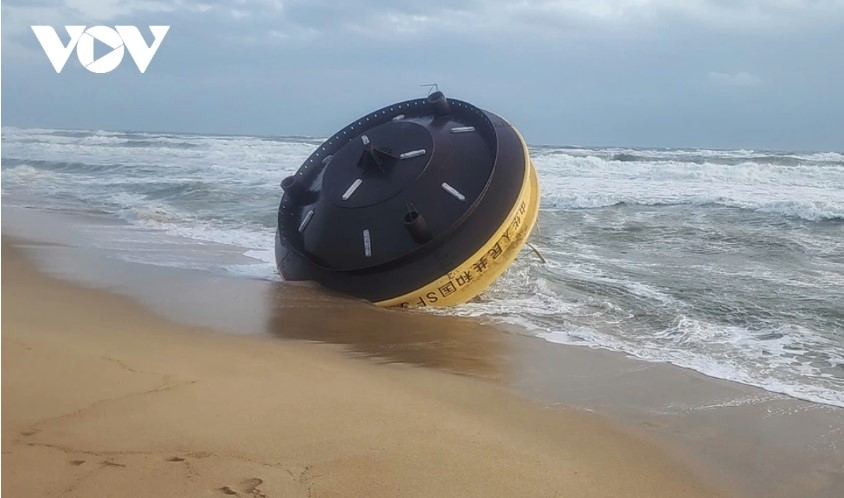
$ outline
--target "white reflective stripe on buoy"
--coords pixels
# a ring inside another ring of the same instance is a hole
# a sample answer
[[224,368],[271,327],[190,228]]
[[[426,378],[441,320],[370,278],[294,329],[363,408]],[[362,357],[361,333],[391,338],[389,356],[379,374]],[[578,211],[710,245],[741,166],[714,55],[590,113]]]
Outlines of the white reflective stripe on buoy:
[[362,142],[364,145],[368,145],[370,143],[369,139],[367,135],[362,135],[361,138]]
[[449,185],[449,184],[445,182],[441,184],[443,189],[454,197],[461,201],[465,201],[465,196],[453,187]]
[[362,183],[362,179],[356,179],[342,196],[342,200],[348,200]]
[[407,159],[417,157],[426,154],[426,150],[424,149],[419,149],[400,154],[400,159]]
[[322,161],[323,164],[326,165],[330,162],[333,157],[333,155],[327,155]]
[[363,232],[364,251],[367,258],[372,256],[371,244],[370,233],[369,229],[364,229]]
[[457,127],[450,129],[451,133],[464,133],[476,131],[474,126],[466,126],[464,127]]
[[302,233],[305,229],[310,221],[314,213],[314,210],[310,210],[306,215],[300,224],[298,230],[298,232]]
[[393,120],[391,121],[397,121],[405,118],[405,116],[404,114],[400,114],[391,119]]

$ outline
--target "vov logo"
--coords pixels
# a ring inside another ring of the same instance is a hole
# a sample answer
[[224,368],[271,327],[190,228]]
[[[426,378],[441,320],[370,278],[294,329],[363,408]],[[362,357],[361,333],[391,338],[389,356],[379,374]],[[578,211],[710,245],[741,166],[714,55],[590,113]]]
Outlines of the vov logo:
[[[88,71],[101,74],[110,72],[119,66],[123,59],[126,49],[142,74],[144,73],[171,26],[148,26],[154,38],[152,44],[148,46],[139,29],[134,26],[94,26],[90,27],[74,25],[65,27],[70,39],[67,45],[63,43],[52,26],[30,26],[57,73],[61,72],[75,47],[79,61]],[[95,59],[95,45],[97,41],[112,49],[109,53]]]

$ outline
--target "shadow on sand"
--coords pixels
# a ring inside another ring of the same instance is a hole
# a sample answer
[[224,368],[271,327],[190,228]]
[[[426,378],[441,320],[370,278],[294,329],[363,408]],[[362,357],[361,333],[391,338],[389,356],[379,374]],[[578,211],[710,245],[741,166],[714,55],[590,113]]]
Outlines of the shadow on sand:
[[354,354],[365,356],[389,363],[408,363],[465,375],[494,379],[501,379],[507,371],[505,356],[508,345],[507,335],[491,326],[472,319],[427,314],[421,311],[378,308],[369,303],[340,296],[315,285],[279,282],[273,285],[269,294],[267,331],[273,335],[288,339],[312,341],[341,345]]

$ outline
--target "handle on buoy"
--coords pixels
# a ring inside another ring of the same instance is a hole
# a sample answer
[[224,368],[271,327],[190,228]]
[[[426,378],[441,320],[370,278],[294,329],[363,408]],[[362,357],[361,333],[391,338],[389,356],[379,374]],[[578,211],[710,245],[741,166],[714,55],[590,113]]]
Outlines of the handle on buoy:
[[404,224],[413,238],[418,244],[423,245],[432,239],[433,235],[423,216],[415,210],[409,210],[404,219]]
[[284,192],[288,195],[295,201],[299,203],[305,199],[305,188],[299,180],[294,176],[292,175],[287,177],[282,180],[280,185]]

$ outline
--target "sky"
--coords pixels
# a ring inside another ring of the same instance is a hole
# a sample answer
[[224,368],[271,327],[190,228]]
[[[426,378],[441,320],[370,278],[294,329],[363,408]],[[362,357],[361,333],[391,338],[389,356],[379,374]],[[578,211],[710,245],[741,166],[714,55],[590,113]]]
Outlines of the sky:
[[[385,105],[426,95],[423,84],[436,83],[446,94],[502,115],[518,127],[530,144],[844,151],[844,0],[408,0],[232,0],[2,0],[2,126],[237,134],[327,136],[356,118]],[[151,44],[150,24],[171,26],[145,73],[141,74],[127,53],[118,69],[104,75],[87,71],[73,53],[60,75],[56,73],[31,29],[31,25],[51,25],[67,43],[66,25],[136,25]]]

